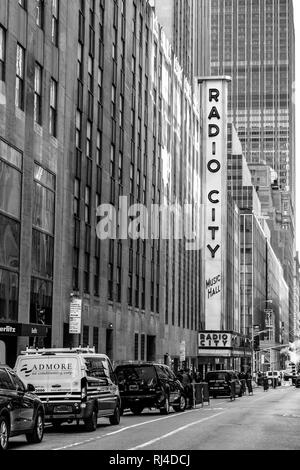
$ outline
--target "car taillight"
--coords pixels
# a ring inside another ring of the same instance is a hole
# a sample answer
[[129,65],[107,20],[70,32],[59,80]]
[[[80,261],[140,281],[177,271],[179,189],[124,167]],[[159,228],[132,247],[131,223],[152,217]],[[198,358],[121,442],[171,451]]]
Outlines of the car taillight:
[[81,392],[81,397],[82,401],[85,401],[87,396],[87,389],[84,385],[84,387],[82,387]]

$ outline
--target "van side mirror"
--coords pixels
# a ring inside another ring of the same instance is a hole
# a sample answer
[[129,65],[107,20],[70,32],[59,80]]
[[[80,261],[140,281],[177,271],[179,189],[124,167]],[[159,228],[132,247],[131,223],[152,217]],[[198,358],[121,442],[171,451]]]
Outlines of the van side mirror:
[[35,388],[32,384],[28,384],[27,387],[27,392],[31,393],[34,392],[35,392]]

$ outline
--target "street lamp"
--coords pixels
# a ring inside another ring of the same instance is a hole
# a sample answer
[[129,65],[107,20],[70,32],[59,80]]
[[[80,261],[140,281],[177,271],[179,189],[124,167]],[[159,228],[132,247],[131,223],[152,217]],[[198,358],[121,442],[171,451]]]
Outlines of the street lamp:
[[255,364],[255,359],[254,342],[254,338],[255,336],[259,336],[259,334],[270,330],[266,330],[258,331],[260,332],[254,334],[254,330],[255,326],[253,322],[254,322],[254,312],[257,306],[260,305],[261,307],[262,303],[269,304],[269,303],[272,304],[274,300],[270,299],[264,299],[266,300],[259,299],[254,305],[252,300],[252,321],[251,342],[252,346],[251,363],[251,370],[253,371]]

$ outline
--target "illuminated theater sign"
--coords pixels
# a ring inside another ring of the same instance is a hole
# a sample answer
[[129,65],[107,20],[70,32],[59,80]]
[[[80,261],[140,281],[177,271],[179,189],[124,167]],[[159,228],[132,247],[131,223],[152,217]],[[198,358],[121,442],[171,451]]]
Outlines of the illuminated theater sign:
[[228,77],[212,77],[199,79],[201,86],[201,100],[203,113],[204,145],[205,176],[203,200],[205,205],[204,258],[205,284],[204,288],[205,300],[205,324],[207,330],[222,330],[223,323],[222,319],[225,311],[225,271],[227,223],[227,115]]

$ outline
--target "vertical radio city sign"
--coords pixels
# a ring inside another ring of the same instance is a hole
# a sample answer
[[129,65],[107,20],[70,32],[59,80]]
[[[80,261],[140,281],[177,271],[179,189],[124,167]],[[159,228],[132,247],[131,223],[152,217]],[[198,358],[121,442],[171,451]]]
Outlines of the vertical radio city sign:
[[226,250],[227,228],[227,125],[228,87],[229,77],[209,77],[199,79],[201,95],[201,105],[203,113],[203,135],[204,169],[203,202],[205,207],[204,250],[204,279],[205,317],[206,330],[222,330],[226,304],[225,288],[226,284]]

